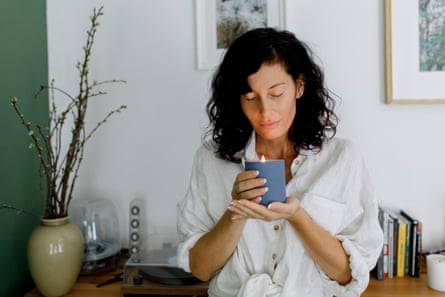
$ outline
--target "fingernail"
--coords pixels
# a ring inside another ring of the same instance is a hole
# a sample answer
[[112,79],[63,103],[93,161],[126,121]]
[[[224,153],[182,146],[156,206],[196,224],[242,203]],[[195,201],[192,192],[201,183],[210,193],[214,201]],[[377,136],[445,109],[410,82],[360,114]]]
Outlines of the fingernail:
[[263,180],[263,184],[266,184],[267,183],[267,179],[265,177]]
[[256,171],[256,176],[260,175],[259,174],[259,171]]
[[262,200],[262,197],[260,197],[262,196],[258,197],[259,202],[263,201]]
[[264,188],[266,193],[267,192],[269,191],[269,188],[267,187]]
[[271,210],[272,208],[272,203],[268,204],[267,208]]
[[230,202],[229,207],[233,209],[234,209],[238,206],[236,205],[239,205],[239,200],[234,200]]

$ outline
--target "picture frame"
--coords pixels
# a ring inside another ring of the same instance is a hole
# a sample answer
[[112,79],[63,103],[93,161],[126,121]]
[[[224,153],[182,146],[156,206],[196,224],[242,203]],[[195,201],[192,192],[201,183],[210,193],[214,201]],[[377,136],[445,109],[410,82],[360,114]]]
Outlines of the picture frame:
[[[429,36],[433,30],[426,35],[425,26],[429,26],[428,20],[434,12],[426,9],[426,7],[421,5],[421,1],[408,0],[385,0],[385,50],[386,104],[424,104],[445,103],[445,66],[440,66],[442,62],[445,64],[444,58],[438,56],[434,56],[434,52],[437,51],[437,43]],[[445,25],[445,20],[442,19],[444,27]],[[445,52],[445,47],[440,50]],[[442,16],[438,16],[444,18],[442,11]]]
[[255,27],[256,21],[260,22],[266,20],[266,26],[284,29],[285,24],[284,11],[284,0],[265,0],[267,8],[257,15],[262,20],[252,19],[255,14],[244,14],[245,18],[243,18],[242,10],[248,8],[249,3],[254,1],[225,0],[227,1],[207,0],[195,0],[196,25],[197,67],[200,70],[213,70],[219,63],[226,50],[226,46],[219,45],[221,38],[217,36],[217,31],[221,34],[221,30],[216,28],[218,27],[217,18],[222,18],[217,12],[217,1],[229,5],[230,2],[247,7],[240,8],[241,13],[237,17],[242,20],[243,24],[246,23],[253,25],[250,29]]

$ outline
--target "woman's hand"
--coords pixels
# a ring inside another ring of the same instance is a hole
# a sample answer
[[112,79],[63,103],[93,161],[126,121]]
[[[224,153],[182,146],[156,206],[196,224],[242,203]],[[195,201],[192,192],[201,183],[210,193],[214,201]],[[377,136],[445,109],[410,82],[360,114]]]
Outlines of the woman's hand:
[[254,170],[250,170],[248,171],[244,171],[238,174],[234,182],[232,190],[232,200],[240,200],[244,199],[253,201],[258,203],[261,201],[260,197],[266,193],[268,189],[267,187],[264,187],[266,180],[262,178],[257,178],[259,172]]
[[232,201],[228,208],[232,213],[232,220],[241,219],[254,218],[269,221],[281,219],[287,219],[293,216],[300,209],[300,203],[298,199],[294,197],[286,197],[286,203],[276,202],[272,202],[266,207],[260,204],[261,200],[261,196],[267,192],[268,188],[264,186],[266,181],[261,178],[257,178],[258,172],[256,171],[245,171],[238,174],[235,180],[232,191]]
[[240,200],[233,200],[228,208],[233,214],[232,219],[243,219],[251,218],[260,219],[266,221],[272,221],[280,219],[288,219],[295,215],[301,208],[300,203],[298,199],[294,197],[287,197],[285,203],[279,202],[273,202],[268,205],[268,207],[265,206],[256,201],[248,200],[244,199]]

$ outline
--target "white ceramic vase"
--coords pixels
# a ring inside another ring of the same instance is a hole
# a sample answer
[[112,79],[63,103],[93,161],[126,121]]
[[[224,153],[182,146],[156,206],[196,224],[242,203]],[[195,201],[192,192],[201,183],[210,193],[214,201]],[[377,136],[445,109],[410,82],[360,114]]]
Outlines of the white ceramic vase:
[[83,255],[83,238],[78,226],[70,222],[69,217],[56,219],[41,219],[41,224],[34,229],[30,236],[28,244],[28,259],[30,272],[33,280],[37,288],[41,294],[47,297],[53,297],[62,296],[69,292],[75,284],[81,268]]

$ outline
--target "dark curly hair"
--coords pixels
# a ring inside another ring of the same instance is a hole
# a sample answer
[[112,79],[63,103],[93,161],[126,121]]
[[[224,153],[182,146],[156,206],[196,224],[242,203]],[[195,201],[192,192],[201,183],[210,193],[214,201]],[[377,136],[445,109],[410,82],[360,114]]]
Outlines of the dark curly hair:
[[312,59],[310,49],[291,32],[269,28],[257,28],[249,31],[237,38],[228,49],[221,63],[213,76],[211,86],[212,93],[206,109],[210,121],[205,136],[211,136],[216,146],[216,152],[219,157],[234,162],[240,161],[238,152],[244,148],[252,133],[252,128],[241,107],[240,96],[250,91],[250,87],[247,81],[248,76],[258,71],[262,64],[281,63],[294,80],[302,76],[306,85],[302,97],[297,100],[297,109],[295,117],[287,136],[295,145],[296,151],[300,148],[314,150],[320,150],[325,139],[333,137],[336,132],[337,118],[333,110],[335,105],[334,99],[324,84],[324,76],[320,68]]

